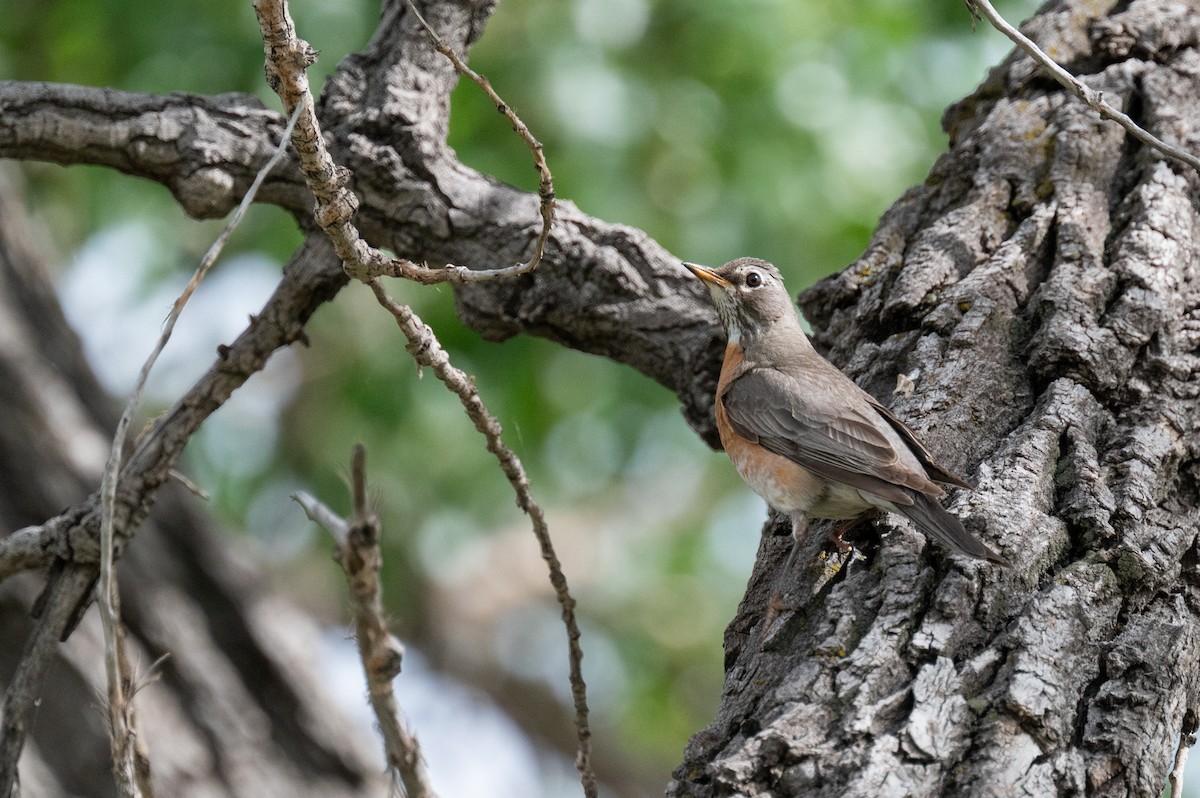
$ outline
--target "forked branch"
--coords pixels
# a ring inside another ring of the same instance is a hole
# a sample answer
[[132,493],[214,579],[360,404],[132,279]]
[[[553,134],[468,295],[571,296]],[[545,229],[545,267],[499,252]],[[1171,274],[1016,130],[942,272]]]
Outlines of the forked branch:
[[337,545],[335,558],[345,572],[351,594],[357,645],[367,681],[369,700],[383,738],[388,766],[397,776],[407,798],[431,798],[435,797],[416,736],[409,731],[395,697],[393,681],[400,674],[404,651],[401,643],[389,630],[383,611],[380,577],[382,558],[380,547],[381,525],[377,515],[370,510],[366,493],[365,448],[360,444],[354,447],[351,464],[353,516],[344,520],[311,495],[301,492],[293,496],[309,517],[332,535]]

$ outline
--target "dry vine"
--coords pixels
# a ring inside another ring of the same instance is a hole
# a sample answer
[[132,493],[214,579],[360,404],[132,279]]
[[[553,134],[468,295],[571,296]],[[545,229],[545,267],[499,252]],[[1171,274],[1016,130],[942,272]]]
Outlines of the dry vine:
[[529,262],[502,269],[475,271],[454,265],[436,269],[389,257],[365,242],[352,222],[359,201],[347,187],[348,171],[334,163],[321,134],[305,69],[315,61],[315,50],[298,37],[285,0],[256,0],[255,7],[264,40],[267,79],[290,113],[298,108],[301,116],[292,137],[307,181],[317,201],[315,219],[331,240],[348,274],[368,284],[382,306],[391,312],[408,341],[407,350],[420,365],[427,367],[458,397],[479,433],[483,434],[517,495],[517,505],[529,515],[560,606],[568,637],[570,680],[573,696],[578,747],[576,762],[586,797],[594,798],[599,792],[592,764],[586,685],[582,675],[580,632],[575,616],[575,604],[555,552],[542,509],[533,498],[521,460],[501,441],[501,427],[486,407],[467,374],[453,366],[431,329],[408,307],[393,300],[378,282],[378,276],[402,277],[426,284],[440,282],[466,283],[525,274],[540,262],[553,219],[554,194],[552,179],[540,145],[517,116],[483,77],[473,71],[442,41],[409,1],[408,5],[439,51],[451,60],[457,70],[481,86],[532,150],[540,177],[542,229]]

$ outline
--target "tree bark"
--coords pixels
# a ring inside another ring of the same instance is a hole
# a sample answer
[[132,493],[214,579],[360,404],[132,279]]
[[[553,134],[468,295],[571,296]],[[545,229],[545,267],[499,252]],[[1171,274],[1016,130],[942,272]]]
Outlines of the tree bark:
[[[146,684],[135,699],[159,795],[311,796],[381,794],[387,789],[377,743],[341,717],[312,666],[321,633],[316,623],[266,589],[257,566],[195,509],[197,502],[173,486],[158,491],[156,508],[119,565],[128,647]],[[28,233],[34,227],[12,198],[20,193],[6,181],[0,196],[0,320],[5,342],[0,359],[0,522],[7,531],[42,522],[85,498],[97,487],[119,410],[99,388],[60,309],[44,263]],[[114,795],[104,714],[95,703],[106,692],[98,614],[89,612],[78,630],[56,651],[21,765],[23,796]],[[33,626],[28,614],[40,587],[30,573],[0,582],[0,682],[9,685]],[[156,667],[157,678],[149,679],[149,667],[162,655],[170,655]]]
[[[817,591],[817,568],[780,574],[788,543],[782,518],[769,524],[746,598],[726,634],[727,680],[717,720],[692,740],[667,795],[1160,795],[1179,735],[1196,729],[1200,626],[1196,541],[1200,484],[1200,212],[1195,172],[1142,148],[1035,71],[1027,57],[1013,56],[943,118],[952,146],[928,177],[887,212],[862,258],[799,297],[820,346],[876,397],[892,394],[898,375],[917,373],[915,391],[891,402],[977,490],[954,494],[949,506],[1014,563],[1011,570],[944,556],[889,518],[881,549]],[[1053,3],[1023,27],[1027,34],[1160,137],[1194,148],[1200,138],[1198,52],[1200,20],[1186,3]],[[765,605],[776,589],[797,606],[771,619]]]
[[[881,547],[829,578],[815,563],[816,539],[794,573],[780,572],[790,541],[781,519],[769,521],[745,600],[726,634],[727,680],[718,718],[692,740],[667,794],[960,795],[1158,795],[1179,734],[1195,728],[1199,665],[1196,534],[1200,485],[1200,287],[1196,174],[1139,147],[1040,75],[1027,58],[1013,56],[944,118],[952,146],[928,178],[888,211],[864,257],[800,298],[821,347],[874,395],[887,399],[901,374],[915,374],[915,391],[890,402],[977,491],[953,495],[951,508],[1015,564],[1011,571],[948,557],[890,518]],[[124,539],[157,497],[157,512],[128,543],[122,575],[131,641],[146,657],[172,652],[141,711],[163,793],[354,794],[375,784],[366,748],[337,726],[336,715],[285,646],[313,628],[295,613],[263,613],[273,599],[225,542],[160,486],[191,430],[275,349],[301,336],[306,318],[346,282],[315,238],[288,268],[272,305],[214,365],[211,387],[191,393],[129,457]],[[538,228],[537,198],[461,166],[445,143],[449,94],[457,78],[400,3],[389,2],[369,48],[341,64],[320,101],[322,120],[339,161],[353,171],[363,235],[412,259],[490,267],[526,258]],[[489,339],[529,332],[631,365],[677,392],[687,421],[712,444],[712,392],[722,340],[709,301],[672,256],[639,231],[593,219],[563,201],[543,265],[522,279],[455,290],[461,318]],[[0,322],[16,331],[0,355],[5,413],[0,422],[0,517],[8,530],[51,520],[25,566],[94,567],[94,491],[113,412],[100,397],[46,285],[6,261]],[[151,96],[85,88],[0,82],[0,156],[105,165],[160,182],[194,216],[221,215],[236,202],[282,130],[282,120],[250,97]],[[1154,133],[1194,149],[1200,140],[1198,17],[1183,3],[1052,2],[1025,30]],[[86,623],[59,652],[22,770],[28,794],[94,793],[108,778],[103,730],[77,721],[100,678],[97,631]],[[478,37],[495,3],[429,0],[422,13],[463,54]],[[25,640],[32,632],[26,613],[38,586],[28,575],[0,583],[0,640]],[[294,162],[273,174],[263,196],[310,226],[306,195]],[[0,646],[0,679],[10,680],[21,650]],[[152,743],[160,729],[178,729],[164,762]],[[777,592],[788,608],[767,610]]]

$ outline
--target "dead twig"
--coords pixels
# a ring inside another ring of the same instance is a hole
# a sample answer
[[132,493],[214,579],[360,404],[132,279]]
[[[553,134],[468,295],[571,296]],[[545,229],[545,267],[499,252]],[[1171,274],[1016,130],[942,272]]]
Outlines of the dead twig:
[[1009,23],[999,14],[988,0],[965,0],[974,18],[982,17],[1012,41],[1039,64],[1057,81],[1083,102],[1103,117],[1119,124],[1132,136],[1147,145],[1200,171],[1200,158],[1180,148],[1163,141],[1141,127],[1127,115],[1112,106],[1103,98],[1103,94],[1089,87],[1057,63],[1030,39]]
[[[353,222],[359,199],[346,187],[350,172],[335,162],[324,142],[305,70],[316,61],[317,53],[308,43],[298,38],[286,0],[255,0],[254,5],[263,37],[268,85],[279,95],[289,115],[299,110],[301,116],[291,139],[306,181],[316,200],[314,218],[330,239],[348,274],[364,282],[382,276],[400,277],[424,284],[448,283],[457,284],[481,282],[524,274],[535,268],[541,259],[554,217],[554,191],[551,175],[542,153],[541,145],[482,77],[470,72],[504,112],[533,153],[540,177],[542,227],[530,261],[499,269],[477,270],[453,264],[442,267],[419,265],[406,259],[390,257],[364,241]],[[440,40],[417,13],[418,17],[438,46]],[[457,68],[462,62],[455,54],[452,59]],[[454,52],[441,43],[439,51]]]
[[341,518],[325,505],[306,493],[297,493],[292,497],[303,507],[309,518],[330,532],[337,544],[335,557],[345,572],[351,591],[357,644],[368,686],[369,701],[376,716],[384,742],[388,768],[398,775],[406,798],[433,798],[433,791],[417,739],[408,729],[394,695],[393,680],[400,674],[404,650],[399,640],[390,633],[383,612],[380,576],[382,557],[379,545],[381,530],[379,519],[369,508],[366,492],[365,449],[360,443],[354,447],[351,464],[353,515],[347,520]]
[[378,282],[377,276],[402,277],[424,283],[460,283],[495,279],[528,272],[539,262],[553,219],[554,197],[552,180],[539,143],[483,77],[469,70],[453,50],[445,45],[410,2],[409,7],[439,49],[461,73],[481,85],[532,150],[540,177],[542,229],[530,262],[502,269],[475,271],[452,265],[437,269],[387,257],[364,241],[352,222],[359,201],[346,187],[350,172],[333,161],[321,134],[305,69],[316,61],[316,51],[298,37],[285,0],[254,0],[264,42],[267,81],[290,112],[298,108],[301,115],[292,138],[306,180],[316,199],[315,219],[329,237],[348,274],[370,285],[380,303],[392,314],[408,340],[407,348],[419,365],[432,368],[440,380],[457,395],[515,490],[519,507],[529,515],[559,603],[568,635],[570,678],[575,709],[578,750],[576,763],[587,798],[597,796],[597,785],[592,766],[586,688],[581,669],[580,633],[574,612],[575,605],[552,544],[543,512],[532,497],[528,480],[520,460],[502,443],[499,424],[487,409],[465,373],[454,367],[432,332],[411,310],[392,299]]
[[500,425],[484,404],[469,375],[451,364],[448,355],[431,329],[409,307],[399,303],[387,294],[377,279],[368,283],[381,305],[391,313],[408,341],[406,348],[420,366],[430,368],[441,382],[457,396],[475,427],[486,439],[488,451],[495,456],[515,493],[518,507],[529,516],[559,604],[568,639],[569,677],[573,698],[578,745],[576,763],[586,798],[596,798],[597,784],[591,763],[591,735],[585,682],[582,675],[582,650],[579,642],[581,634],[575,615],[575,601],[570,594],[566,579],[554,549],[543,510],[533,498],[527,475],[519,458],[502,442]]
[[1190,731],[1185,731],[1181,734],[1172,768],[1168,777],[1170,792],[1170,798],[1182,798],[1183,794],[1184,778],[1188,756],[1191,748],[1196,745],[1197,739],[1194,728]]
[[129,427],[141,405],[145,387],[150,373],[171,337],[176,323],[189,299],[215,263],[229,237],[240,223],[266,176],[282,157],[297,115],[293,114],[277,149],[257,175],[243,200],[205,255],[183,291],[174,303],[154,348],[142,366],[117,426],[102,479],[100,495],[100,563],[98,596],[104,640],[108,703],[108,715],[114,770],[119,793],[125,798],[136,798],[145,794],[149,785],[148,760],[137,756],[136,720],[129,694],[130,683],[121,627],[119,595],[114,567],[116,552],[114,521],[119,472]]
[[540,262],[553,220],[555,193],[552,175],[544,156],[543,147],[520,118],[495,90],[487,78],[471,69],[451,47],[447,45],[425,19],[411,0],[406,0],[409,8],[430,38],[436,49],[450,61],[459,74],[468,78],[482,89],[500,112],[504,115],[532,153],[539,176],[540,211],[543,221],[542,229],[535,246],[534,254],[528,263],[502,269],[478,271],[474,273],[491,279],[525,273],[534,269]]
[[21,528],[0,540],[0,582],[15,573],[45,566],[47,558],[43,542],[47,532],[47,525],[43,524]]

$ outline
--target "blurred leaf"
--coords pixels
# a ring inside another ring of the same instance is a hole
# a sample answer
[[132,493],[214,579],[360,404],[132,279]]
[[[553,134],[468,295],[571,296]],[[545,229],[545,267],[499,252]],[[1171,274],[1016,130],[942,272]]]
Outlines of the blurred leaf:
[[[880,214],[909,186],[920,182],[946,142],[937,121],[944,106],[972,89],[1009,47],[997,33],[973,29],[965,8],[953,2],[739,0],[702,4],[683,0],[504,0],[470,58],[542,141],[561,196],[599,217],[640,227],[681,257],[715,265],[742,254],[766,257],[781,266],[793,292],[852,261],[863,249]],[[430,323],[505,427],[505,439],[523,459],[564,545],[582,552],[569,560],[585,620],[621,663],[610,682],[627,692],[605,708],[631,752],[662,774],[673,766],[688,736],[711,719],[721,684],[721,631],[742,591],[763,513],[720,454],[709,452],[685,426],[668,391],[622,366],[526,337],[498,345],[482,341],[456,320],[450,290],[396,284],[391,290]],[[310,606],[323,589],[335,614],[340,586],[326,562],[329,543],[277,505],[298,485],[344,509],[344,465],[353,442],[367,444],[373,495],[385,521],[389,608],[406,631],[431,623],[429,589],[441,568],[463,568],[509,530],[525,524],[499,471],[454,399],[432,378],[419,379],[394,325],[365,291],[352,286],[316,316],[291,367],[303,381],[269,436],[239,435],[238,408],[224,408],[187,455],[217,511],[280,559],[280,574]],[[137,91],[251,92],[278,107],[262,82],[262,51],[250,3],[223,0],[202,4],[166,4],[144,0],[65,0],[50,5],[0,0],[0,77],[74,82]],[[146,233],[138,297],[155,297],[158,286],[191,269],[220,224],[189,221],[160,187],[98,169],[28,165],[29,199],[54,229],[60,252],[73,252],[106,229],[140,222]],[[536,186],[529,153],[474,85],[463,84],[454,91],[450,142],[465,163],[528,190]],[[364,46],[378,18],[378,3],[296,0],[291,6],[301,34],[323,53],[311,77],[316,87],[343,57]],[[258,207],[235,237],[225,259],[254,252],[282,263],[301,239],[288,215]],[[1013,0],[1000,8],[1013,21],[1033,10],[1033,2]],[[145,347],[144,332],[128,330],[129,350]]]

